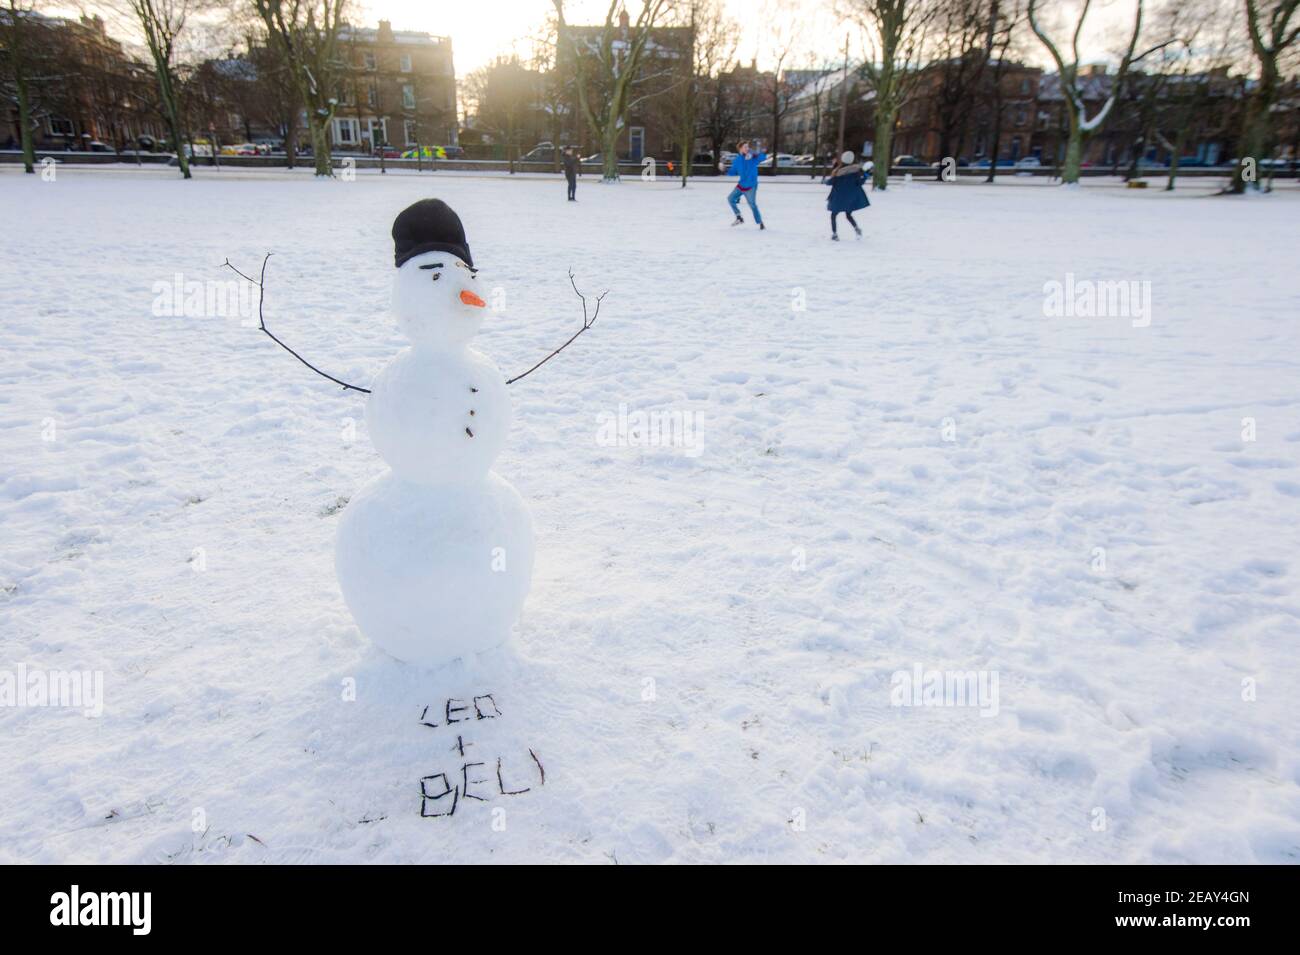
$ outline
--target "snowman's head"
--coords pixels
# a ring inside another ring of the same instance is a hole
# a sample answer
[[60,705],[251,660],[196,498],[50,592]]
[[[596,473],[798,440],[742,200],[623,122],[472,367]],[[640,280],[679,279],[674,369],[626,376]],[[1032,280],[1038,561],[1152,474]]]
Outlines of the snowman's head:
[[479,295],[477,270],[454,254],[443,251],[430,251],[407,259],[396,271],[393,288],[393,307],[399,328],[413,343],[440,347],[463,346],[480,331],[487,302]]

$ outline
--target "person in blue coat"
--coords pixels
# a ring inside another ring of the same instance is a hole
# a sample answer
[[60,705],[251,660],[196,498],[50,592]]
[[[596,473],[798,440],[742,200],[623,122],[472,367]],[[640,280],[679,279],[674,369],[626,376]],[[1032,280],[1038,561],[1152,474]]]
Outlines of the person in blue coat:
[[866,179],[866,174],[861,164],[854,162],[854,153],[846,150],[835,163],[829,176],[823,179],[823,183],[831,188],[826,207],[831,212],[832,240],[838,242],[837,225],[837,217],[842,211],[859,239],[862,235],[862,231],[852,216],[852,212],[869,206],[869,201],[862,186]]
[[761,214],[756,203],[759,164],[767,157],[764,151],[752,151],[749,141],[743,141],[737,144],[738,153],[732,160],[728,173],[739,177],[737,185],[728,196],[728,202],[734,215],[733,226],[743,224],[744,221],[739,209],[739,202],[742,196],[746,199],[760,230],[765,229]]

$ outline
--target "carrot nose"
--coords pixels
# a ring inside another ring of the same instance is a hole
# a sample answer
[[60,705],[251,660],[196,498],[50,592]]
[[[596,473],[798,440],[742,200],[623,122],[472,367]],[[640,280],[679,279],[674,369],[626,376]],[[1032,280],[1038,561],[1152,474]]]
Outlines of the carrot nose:
[[462,290],[460,293],[460,300],[465,304],[477,307],[485,307],[486,304],[484,300],[474,293],[468,290]]

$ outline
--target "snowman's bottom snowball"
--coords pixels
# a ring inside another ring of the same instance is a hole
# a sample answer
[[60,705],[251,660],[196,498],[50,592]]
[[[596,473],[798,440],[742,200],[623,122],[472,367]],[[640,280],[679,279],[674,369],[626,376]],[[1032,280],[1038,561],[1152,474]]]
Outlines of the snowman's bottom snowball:
[[534,556],[532,524],[525,502],[511,485],[492,472],[481,481],[460,485],[430,486],[403,481],[390,471],[367,483],[350,501],[339,524],[336,542],[336,571],[345,600],[362,632],[379,647],[402,661],[431,666],[499,645],[508,638],[529,590]]

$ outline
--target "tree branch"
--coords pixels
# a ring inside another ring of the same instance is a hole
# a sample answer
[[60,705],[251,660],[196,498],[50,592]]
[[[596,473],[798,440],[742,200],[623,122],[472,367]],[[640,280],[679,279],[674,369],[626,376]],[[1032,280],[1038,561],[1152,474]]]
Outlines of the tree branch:
[[594,325],[599,313],[601,302],[608,293],[608,289],[595,298],[595,311],[588,317],[587,297],[577,288],[572,268],[568,274],[574,291],[582,301],[583,313],[583,325],[566,341],[551,353],[524,372],[506,380],[506,384],[510,385],[526,376],[553,358],[570,345],[580,335]]
[[263,313],[265,271],[270,258],[273,253],[267,253],[261,265],[260,280],[254,280],[231,264],[227,258],[223,265],[259,288],[258,308],[259,328],[269,337],[314,372],[340,385],[346,390],[352,390],[367,394],[371,393],[369,389],[362,388],[343,381],[321,370],[306,360],[272,333],[265,324]]

